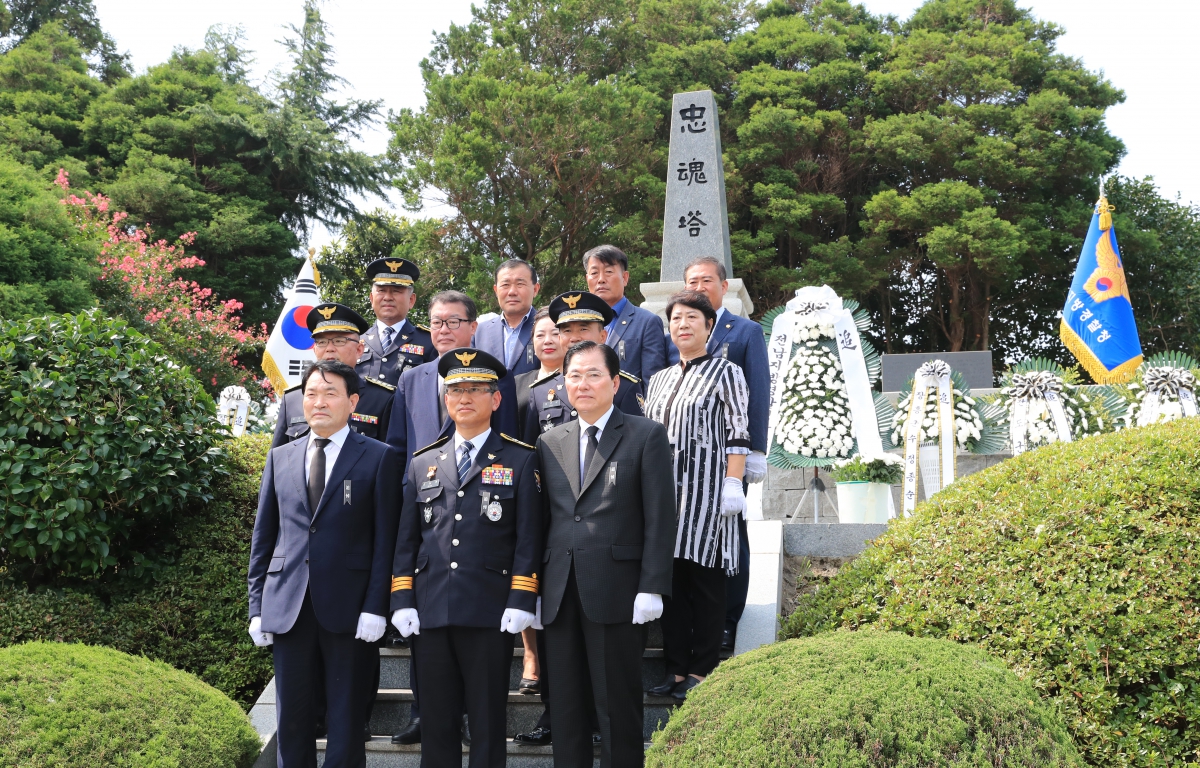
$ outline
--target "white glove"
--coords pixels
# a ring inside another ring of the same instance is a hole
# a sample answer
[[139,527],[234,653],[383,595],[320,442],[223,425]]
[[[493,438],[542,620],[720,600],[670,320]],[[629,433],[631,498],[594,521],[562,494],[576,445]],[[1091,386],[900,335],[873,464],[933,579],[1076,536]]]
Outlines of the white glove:
[[420,622],[416,609],[410,608],[408,609],[399,609],[393,613],[391,621],[400,633],[402,637],[407,638],[412,635],[420,635]]
[[373,643],[382,638],[386,630],[387,622],[384,617],[364,612],[360,614],[357,627],[355,638],[368,643]]
[[753,452],[748,455],[746,459],[743,479],[750,484],[762,482],[765,478],[767,473],[767,466],[766,457],[763,453],[757,452]]
[[663,611],[663,603],[660,594],[638,593],[635,598],[632,624],[644,624],[659,618]]
[[723,484],[722,501],[722,516],[728,517],[743,513],[746,509],[746,499],[743,492],[742,481],[736,478],[726,477]]
[[535,618],[533,622],[530,626],[536,630],[544,630],[544,627],[542,623],[542,600],[541,596],[538,596],[536,602],[536,607]]
[[500,626],[501,631],[508,632],[512,634],[519,634],[525,629],[529,628],[534,622],[537,616],[533,613],[517,609],[507,608],[503,613]]
[[248,631],[255,645],[259,647],[265,647],[273,644],[273,633],[270,633],[261,631],[261,616],[256,616],[251,619]]

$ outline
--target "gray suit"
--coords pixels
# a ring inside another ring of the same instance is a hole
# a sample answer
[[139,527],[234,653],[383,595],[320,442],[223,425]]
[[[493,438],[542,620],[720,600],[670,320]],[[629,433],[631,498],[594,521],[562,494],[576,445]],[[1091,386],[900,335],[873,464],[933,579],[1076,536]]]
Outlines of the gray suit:
[[643,764],[641,662],[645,644],[645,627],[632,624],[634,599],[639,592],[670,596],[676,523],[671,450],[662,424],[614,410],[601,435],[595,457],[581,485],[579,471],[581,422],[575,420],[546,432],[538,440],[537,447],[544,485],[542,497],[547,523],[546,548],[543,555],[542,616],[546,627],[549,669],[557,693],[551,701],[556,767],[592,765],[590,713],[583,698],[591,688],[602,737],[601,766],[637,766]]

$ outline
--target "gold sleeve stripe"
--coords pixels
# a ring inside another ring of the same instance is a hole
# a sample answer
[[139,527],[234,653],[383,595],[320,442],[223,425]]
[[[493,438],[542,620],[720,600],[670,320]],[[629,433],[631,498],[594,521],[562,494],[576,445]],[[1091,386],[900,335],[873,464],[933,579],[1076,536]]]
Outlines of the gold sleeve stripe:
[[406,589],[413,590],[413,577],[409,576],[410,577],[393,577],[392,582],[391,591],[393,592]]
[[512,576],[512,582],[511,589],[532,592],[536,594],[539,590],[538,580],[535,578],[519,576]]

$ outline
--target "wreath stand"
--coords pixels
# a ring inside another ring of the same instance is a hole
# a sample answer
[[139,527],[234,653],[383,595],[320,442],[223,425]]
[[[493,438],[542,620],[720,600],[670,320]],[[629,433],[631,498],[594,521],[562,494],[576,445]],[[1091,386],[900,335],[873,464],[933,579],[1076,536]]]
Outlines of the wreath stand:
[[807,499],[811,494],[812,500],[813,523],[819,523],[820,504],[822,496],[826,499],[831,509],[837,514],[837,507],[828,492],[824,484],[819,477],[819,467],[813,466],[813,475],[804,493],[801,497],[793,513],[789,516],[789,520],[794,520],[800,513]]

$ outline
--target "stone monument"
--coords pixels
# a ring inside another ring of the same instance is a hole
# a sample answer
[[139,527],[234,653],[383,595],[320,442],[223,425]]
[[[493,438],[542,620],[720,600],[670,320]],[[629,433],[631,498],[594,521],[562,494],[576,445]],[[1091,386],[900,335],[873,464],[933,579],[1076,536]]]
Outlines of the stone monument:
[[684,268],[694,259],[701,256],[712,256],[723,260],[729,279],[729,290],[724,300],[726,310],[746,318],[754,309],[741,280],[733,278],[727,209],[718,117],[714,95],[710,90],[674,94],[671,112],[671,126],[660,282],[639,285],[646,300],[642,306],[663,316],[668,297],[684,287]]

